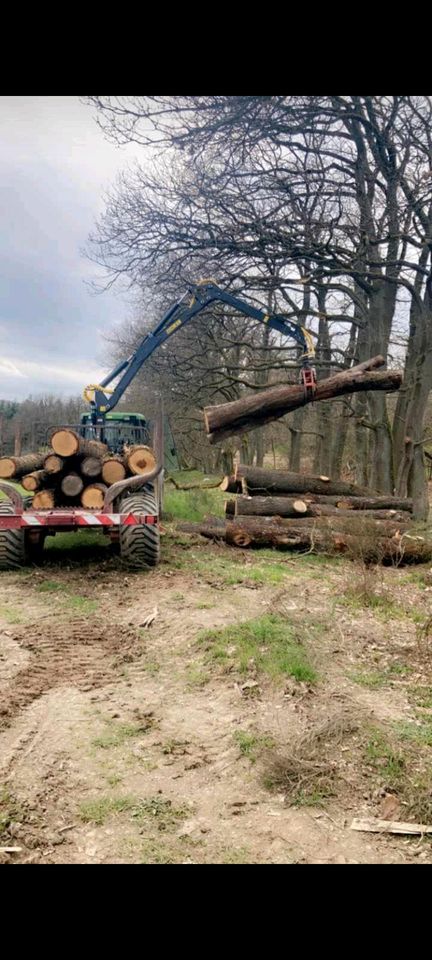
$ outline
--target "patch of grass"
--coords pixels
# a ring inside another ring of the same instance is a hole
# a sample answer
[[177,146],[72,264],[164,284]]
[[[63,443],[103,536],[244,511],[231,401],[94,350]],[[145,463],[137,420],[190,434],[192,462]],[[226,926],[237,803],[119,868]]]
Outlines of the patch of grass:
[[385,686],[392,682],[396,676],[403,676],[409,674],[411,667],[399,664],[393,664],[380,671],[375,671],[354,673],[349,676],[352,680],[360,685],[372,688],[380,688]]
[[238,747],[241,755],[249,758],[253,764],[262,752],[275,746],[274,738],[268,735],[260,735],[244,731],[236,731],[234,734],[234,740]]
[[426,685],[412,686],[409,692],[410,699],[415,702],[418,706],[429,709],[432,708],[432,686]]
[[338,596],[338,602],[341,602],[355,610],[368,609],[372,611],[380,619],[404,619],[409,615],[403,607],[388,594],[381,592],[376,592],[374,587],[370,591],[366,586],[362,582],[349,587],[341,597]]
[[416,722],[412,721],[406,721],[395,724],[395,731],[402,740],[408,740],[420,745],[432,746],[432,722],[420,721]]
[[383,731],[378,728],[371,728],[369,738],[365,747],[365,758],[370,766],[381,775],[389,786],[396,786],[400,781],[405,769],[405,758],[399,747],[391,742]]
[[137,822],[141,823],[152,820],[159,831],[166,831],[175,828],[181,820],[186,819],[192,812],[191,808],[180,804],[174,805],[172,801],[159,795],[155,797],[141,800],[139,800],[135,805],[132,812],[132,816]]
[[62,564],[69,561],[80,565],[93,564],[97,560],[106,560],[111,554],[111,545],[109,537],[105,536],[100,532],[92,532],[84,529],[76,532],[66,533],[57,533],[54,537],[48,536],[45,543],[45,564]]
[[78,595],[72,594],[72,595],[65,597],[63,601],[64,605],[83,614],[92,614],[97,610],[99,605],[97,601]]
[[214,608],[215,604],[214,603],[202,601],[203,602],[199,602],[195,605],[197,609],[210,609]]
[[201,668],[192,666],[187,669],[186,674],[186,679],[187,685],[192,687],[201,688],[205,686],[210,682],[211,678],[210,674]]
[[116,774],[111,774],[106,776],[106,779],[109,785],[113,787],[118,785],[118,784],[122,782],[122,777]]
[[119,746],[127,740],[136,737],[150,729],[153,724],[136,725],[138,724],[115,724],[113,723],[108,725],[106,731],[101,735],[92,741],[92,746],[103,749],[108,749]]
[[[166,483],[164,495],[164,517],[187,521],[201,521],[207,514],[223,518],[226,494],[217,488],[189,490],[178,490]],[[185,483],[195,482],[189,478],[179,481]],[[206,482],[201,480],[197,482]]]
[[317,674],[309,662],[306,651],[299,641],[293,627],[282,617],[272,614],[266,615],[217,630],[201,631],[196,641],[205,648],[207,661],[219,664],[225,669],[235,669],[244,674],[252,670],[273,678],[290,676],[297,680],[312,683],[317,680]]
[[110,816],[134,809],[135,803],[135,798],[128,796],[118,798],[108,797],[102,797],[98,799],[82,802],[79,808],[79,816],[83,823],[94,823],[98,825],[103,825]]
[[6,787],[0,787],[0,839],[9,837],[9,826],[14,822],[22,820],[24,815],[22,810],[19,804]]
[[219,862],[225,864],[246,864],[254,862],[253,858],[249,850],[245,847],[236,848],[226,848],[221,851],[214,862]]
[[24,621],[22,617],[18,611],[14,607],[5,605],[0,605],[0,618],[1,618],[11,625],[23,623]]
[[50,580],[46,580],[36,586],[36,591],[40,593],[57,592],[65,589],[65,585],[57,581]]

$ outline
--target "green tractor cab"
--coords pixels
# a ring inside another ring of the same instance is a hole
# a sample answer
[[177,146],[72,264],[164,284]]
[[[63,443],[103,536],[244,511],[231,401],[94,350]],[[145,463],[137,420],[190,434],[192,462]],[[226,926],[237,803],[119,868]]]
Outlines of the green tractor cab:
[[[96,438],[107,444],[110,450],[115,453],[121,453],[125,444],[129,446],[137,444],[151,445],[151,439],[153,431],[153,421],[147,419],[143,414],[128,412],[108,412],[94,423],[94,415],[90,413],[82,413],[80,421],[80,434],[87,439],[92,439]],[[178,456],[168,418],[164,415],[164,466],[166,470],[180,470]]]

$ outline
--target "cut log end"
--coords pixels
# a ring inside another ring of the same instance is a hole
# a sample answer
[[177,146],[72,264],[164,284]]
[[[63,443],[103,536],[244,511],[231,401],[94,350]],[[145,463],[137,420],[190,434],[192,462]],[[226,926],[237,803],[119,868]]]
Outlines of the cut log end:
[[103,484],[91,484],[84,489],[81,495],[81,502],[82,506],[88,509],[100,509],[103,507],[107,486]]
[[147,446],[137,446],[139,445],[129,448],[125,448],[125,455],[129,469],[133,475],[138,475],[145,476],[153,471],[156,466],[156,458],[152,450]]
[[0,478],[5,479],[9,479],[13,477],[15,472],[15,461],[11,458],[4,457],[0,459]]
[[32,509],[53,509],[55,505],[55,490],[43,490],[36,493],[33,498],[32,505]]
[[64,495],[68,497],[77,497],[83,489],[84,484],[82,478],[76,473],[70,473],[64,477],[61,483],[61,489]]
[[79,446],[79,439],[75,432],[66,429],[64,430],[58,430],[53,433],[51,439],[51,444],[56,454],[65,457],[69,457],[74,455],[78,452]]
[[55,454],[48,454],[44,460],[44,467],[45,471],[51,474],[59,473],[62,471],[64,462],[62,458]]
[[105,460],[102,465],[102,477],[106,484],[111,485],[126,478],[126,468],[121,459],[113,457]]

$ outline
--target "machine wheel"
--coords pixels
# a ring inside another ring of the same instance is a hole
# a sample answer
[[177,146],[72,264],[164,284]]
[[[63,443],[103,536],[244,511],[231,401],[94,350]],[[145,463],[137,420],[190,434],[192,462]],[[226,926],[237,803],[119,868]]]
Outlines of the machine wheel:
[[[24,565],[26,558],[24,529],[0,529],[0,570],[18,568]],[[14,509],[13,504],[8,500],[0,500],[0,515],[14,514]]]
[[[138,568],[157,565],[160,558],[160,534],[158,524],[150,525],[141,524],[136,526],[120,526],[120,557],[131,566]],[[122,500],[120,509],[122,513],[151,514],[158,515],[158,507],[156,498],[153,491],[144,489],[141,493],[131,494]]]

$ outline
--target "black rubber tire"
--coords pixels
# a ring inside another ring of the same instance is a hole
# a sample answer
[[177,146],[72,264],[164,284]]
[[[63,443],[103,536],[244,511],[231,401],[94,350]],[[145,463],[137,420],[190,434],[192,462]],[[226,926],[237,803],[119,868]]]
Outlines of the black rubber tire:
[[[25,541],[23,529],[0,529],[0,570],[15,569],[25,566],[26,558]],[[0,500],[0,515],[14,514],[14,507],[10,500]]]
[[[120,526],[120,556],[130,566],[135,568],[152,567],[158,565],[160,558],[160,532],[157,524],[142,524],[134,526]],[[158,515],[157,501],[153,491],[144,488],[144,490],[127,496],[122,500],[120,508],[121,513],[152,514]]]

